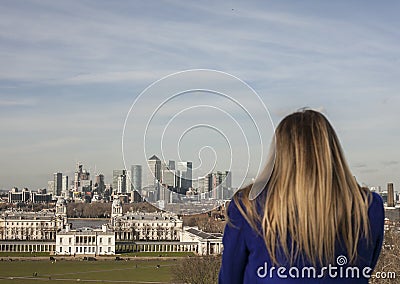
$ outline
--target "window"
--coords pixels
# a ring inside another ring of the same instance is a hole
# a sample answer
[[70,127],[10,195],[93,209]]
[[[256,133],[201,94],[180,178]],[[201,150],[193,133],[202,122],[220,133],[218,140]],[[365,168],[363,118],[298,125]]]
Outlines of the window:
[[64,243],[63,242],[63,238],[60,238],[60,244]]
[[69,247],[69,253],[71,253],[71,247]]
[[99,238],[99,243],[102,244],[102,238]]
[[108,238],[108,244],[111,244],[111,238]]
[[72,242],[72,238],[70,236],[69,240],[69,244],[73,243]]
[[111,252],[111,247],[108,247],[108,252]]
[[102,251],[102,247],[100,247],[99,250],[100,254]]

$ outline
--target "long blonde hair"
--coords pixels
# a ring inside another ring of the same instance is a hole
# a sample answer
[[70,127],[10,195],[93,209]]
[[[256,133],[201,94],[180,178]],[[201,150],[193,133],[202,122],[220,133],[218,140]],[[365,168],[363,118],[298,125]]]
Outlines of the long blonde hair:
[[[370,201],[370,193],[359,186],[351,173],[344,156],[337,135],[329,122],[321,113],[311,110],[304,110],[292,114],[283,119],[275,131],[276,152],[274,168],[265,190],[265,194],[254,200],[248,199],[251,185],[239,191],[234,197],[234,201],[242,214],[252,227],[264,237],[265,244],[272,261],[276,264],[281,256],[278,252],[283,252],[285,257],[292,263],[296,257],[302,256],[314,264],[323,264],[332,263],[335,257],[335,246],[340,237],[345,247],[351,263],[357,258],[357,245],[360,237],[369,237],[368,205]],[[257,209],[257,203],[261,203],[262,210]]]

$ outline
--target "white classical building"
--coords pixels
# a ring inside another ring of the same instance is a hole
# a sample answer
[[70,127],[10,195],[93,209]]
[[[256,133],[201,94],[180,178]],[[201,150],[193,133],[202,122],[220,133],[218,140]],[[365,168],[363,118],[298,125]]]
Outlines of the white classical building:
[[109,230],[106,225],[103,225],[101,229],[86,228],[82,228],[74,230],[70,230],[69,227],[57,233],[56,240],[56,247],[55,254],[60,255],[115,255],[115,236],[114,232]]
[[128,212],[122,215],[122,205],[119,199],[115,199],[112,204],[111,225],[112,229],[115,231],[116,241],[179,241],[181,232],[183,227],[183,220],[174,214],[162,212],[145,213],[141,212]]
[[210,233],[204,232],[200,230],[196,227],[184,227],[181,236],[180,241],[184,243],[197,243],[196,252],[197,254],[204,255],[221,254],[223,246],[222,243],[222,233]]
[[10,210],[0,213],[0,251],[40,252],[42,251],[49,252],[54,251],[55,247],[55,241],[57,232],[66,227],[67,222],[66,209],[66,202],[62,199],[58,199],[56,206],[56,212],[45,210],[38,212],[29,212],[14,210]]
[[183,222],[181,218],[174,214],[162,212],[145,213],[141,212],[130,212],[123,214],[121,201],[117,199],[113,201],[111,219],[109,225],[104,225],[101,229],[83,228],[72,230],[67,222],[66,203],[61,197],[57,202],[55,211],[28,212],[18,211],[6,211],[0,214],[0,252],[48,252],[60,255],[113,255],[118,252],[193,252],[201,255],[222,253],[222,234],[206,233],[194,227],[183,227]]
[[121,201],[117,199],[113,201],[111,219],[110,225],[115,234],[117,249],[119,251],[156,252],[193,252],[200,255],[215,254],[220,254],[222,250],[222,234],[216,233],[206,233],[195,227],[184,227],[182,219],[178,215],[170,213],[162,212],[145,213],[141,212],[128,212],[123,214]]

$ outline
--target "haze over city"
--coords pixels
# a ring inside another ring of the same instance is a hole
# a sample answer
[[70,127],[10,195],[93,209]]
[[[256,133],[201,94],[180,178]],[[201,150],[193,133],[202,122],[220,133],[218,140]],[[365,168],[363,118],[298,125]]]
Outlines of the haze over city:
[[[195,2],[191,3],[176,1],[149,2],[133,1],[1,1],[0,6],[0,163],[0,189],[27,187],[32,190],[45,187],[54,172],[61,172],[72,177],[76,162],[81,161],[93,174],[102,172],[110,183],[113,170],[123,168],[121,145],[124,122],[131,105],[143,90],[153,82],[167,75],[184,70],[202,68],[219,70],[239,77],[257,92],[268,109],[275,125],[287,114],[304,106],[320,110],[329,118],[339,135],[351,168],[359,183],[385,188],[387,182],[394,182],[396,190],[400,184],[400,152],[398,148],[400,140],[400,94],[400,69],[399,2],[387,1],[384,5],[376,2],[330,2],[309,1],[300,3],[273,1],[255,3],[225,2]],[[183,159],[189,160],[203,146],[208,146],[215,137],[201,134],[195,149]],[[140,164],[153,154],[132,149],[130,164]],[[219,155],[220,170],[226,170],[229,162],[224,155]],[[181,106],[201,104],[196,97],[189,97]],[[218,116],[212,113],[206,119],[220,121]],[[137,139],[143,142],[143,133],[137,133]],[[150,107],[141,111],[150,113],[155,109]],[[236,145],[236,155],[240,155],[240,145]],[[173,114],[180,108],[177,100]],[[165,159],[178,159],[173,155]]]

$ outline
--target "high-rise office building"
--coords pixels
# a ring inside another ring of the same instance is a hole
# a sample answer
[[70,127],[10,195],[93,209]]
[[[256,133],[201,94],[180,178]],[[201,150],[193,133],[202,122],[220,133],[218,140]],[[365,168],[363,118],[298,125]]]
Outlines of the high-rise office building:
[[97,176],[96,174],[95,181],[95,187],[98,193],[103,194],[105,190],[105,186],[104,175],[102,174],[98,174]]
[[180,188],[184,190],[186,190],[192,187],[192,162],[182,162],[182,161],[177,163],[177,170],[179,171],[180,181]]
[[83,169],[83,165],[81,163],[77,163],[75,172],[74,177],[74,191],[77,192],[84,192],[91,191],[91,188],[92,184],[90,178],[90,172],[89,172],[85,169]]
[[69,191],[68,193],[69,189],[68,190],[69,183],[68,176],[62,176],[62,194],[64,197],[68,197],[69,195]]
[[120,175],[122,176],[118,176],[118,179],[117,190],[116,190],[118,194],[122,194],[126,193],[126,176]]
[[394,187],[393,183],[388,183],[387,186],[387,206],[390,207],[395,207],[394,189]]
[[168,163],[161,162],[161,176],[162,184],[168,188],[172,188],[170,187],[176,188],[178,185],[176,177],[175,164],[175,162],[171,160],[170,159]]
[[198,191],[202,199],[210,197],[216,199],[230,199],[230,192],[232,189],[232,173],[229,171],[218,171],[207,174],[205,177],[200,177],[198,180]]
[[78,163],[76,165],[76,169],[74,175],[74,191],[77,192],[79,191],[80,187],[80,178],[82,171],[82,166],[83,168],[82,164]]
[[55,195],[55,191],[54,188],[55,188],[54,184],[54,180],[50,180],[52,181],[48,181],[47,192],[48,193],[52,194],[53,196]]
[[140,193],[142,188],[142,166],[140,165],[133,165],[132,164],[130,173],[131,172],[130,176],[131,180],[130,182],[132,186],[132,191],[136,190],[137,191]]
[[221,176],[220,181],[221,185],[225,188],[231,188],[232,186],[232,175],[230,171],[224,171],[226,172],[221,172]]
[[168,164],[168,168],[171,170],[175,170],[175,161],[171,160],[169,160]]
[[175,170],[171,170],[167,168],[165,168],[162,172],[162,179],[163,183],[162,184],[169,188],[175,188],[179,187],[180,181],[180,179],[179,172]]
[[154,186],[158,184],[156,183],[161,183],[162,181],[162,179],[161,174],[162,176],[161,169],[161,162],[159,158],[155,155],[153,155],[153,156],[149,158],[147,162],[148,164],[149,170],[147,182],[148,182],[147,186]]
[[113,184],[112,182],[113,191],[118,193],[121,194],[125,194],[126,192],[126,183],[127,181],[126,172],[123,168],[122,170],[113,170]]
[[53,193],[52,191],[53,196],[61,196],[62,188],[62,173],[56,172],[58,173],[54,173],[54,184]]

